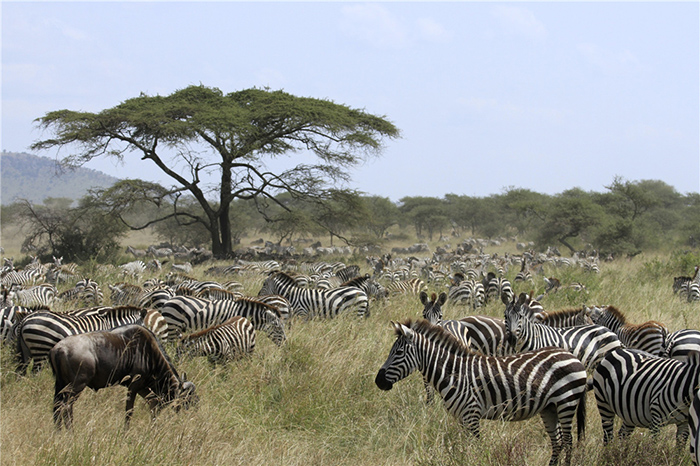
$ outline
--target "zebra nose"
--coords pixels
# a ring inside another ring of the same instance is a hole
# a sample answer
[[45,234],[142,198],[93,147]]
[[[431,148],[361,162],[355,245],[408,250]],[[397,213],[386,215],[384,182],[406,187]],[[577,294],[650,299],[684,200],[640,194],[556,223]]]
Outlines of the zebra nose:
[[387,391],[387,390],[391,390],[393,385],[392,383],[386,380],[386,373],[385,369],[380,369],[375,379],[375,383],[378,387],[379,389]]

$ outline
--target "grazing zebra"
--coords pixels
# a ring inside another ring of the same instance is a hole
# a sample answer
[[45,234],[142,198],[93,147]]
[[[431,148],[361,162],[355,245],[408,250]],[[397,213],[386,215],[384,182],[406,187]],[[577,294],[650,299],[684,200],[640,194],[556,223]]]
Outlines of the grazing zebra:
[[239,299],[243,297],[243,293],[236,291],[231,291],[221,288],[207,288],[193,294],[193,296],[201,299],[216,300],[230,300],[234,301]]
[[488,316],[475,315],[466,317],[459,320],[450,320],[442,322],[441,326],[454,335],[473,350],[482,354],[492,356],[508,356],[516,353],[515,347],[510,343],[506,337],[506,328],[504,320]]
[[263,296],[258,296],[252,299],[254,299],[270,306],[275,309],[280,317],[283,323],[286,323],[289,319],[291,312],[291,305],[289,301],[282,296],[278,295],[261,295]]
[[484,306],[486,298],[486,292],[482,283],[472,279],[463,279],[464,275],[456,272],[452,278],[452,284],[448,291],[448,300],[452,303],[471,303],[473,309],[478,309]]
[[58,294],[56,288],[50,284],[45,283],[40,285],[20,290],[11,290],[8,296],[13,303],[20,306],[30,308],[50,308]]
[[423,280],[419,278],[413,278],[411,279],[394,281],[390,283],[386,286],[386,289],[389,294],[394,294],[407,293],[412,294],[419,295],[421,291],[425,291],[426,286]]
[[523,256],[520,271],[517,273],[513,281],[517,283],[520,282],[527,282],[534,283],[531,272],[528,268],[527,263],[527,258]]
[[207,356],[212,363],[239,358],[253,352],[255,347],[255,330],[252,324],[245,318],[241,316],[234,316],[225,322],[183,337],[178,344],[177,353],[179,357],[185,354],[192,356]]
[[690,453],[693,464],[697,466],[700,462],[698,455],[700,455],[700,435],[697,434],[700,426],[700,391],[698,391],[693,398],[693,400],[689,410],[689,415],[690,445]]
[[648,352],[653,355],[660,356],[663,352],[665,343],[668,333],[667,327],[662,323],[655,321],[650,321],[637,325],[627,323],[624,315],[616,308],[612,306],[594,307],[586,308],[587,314],[594,324],[605,326],[617,334],[622,344],[629,348],[637,349]]
[[689,427],[688,422],[689,407],[698,389],[700,373],[700,353],[691,352],[686,361],[681,361],[657,357],[639,350],[618,348],[605,356],[593,373],[593,387],[602,422],[605,444],[612,440],[614,419],[616,415],[622,418],[622,425],[617,436],[624,439],[637,427],[649,428],[654,436],[662,427],[669,424],[677,424],[676,438],[678,447],[682,447],[687,440]]
[[307,318],[324,317],[334,317],[341,313],[355,311],[359,317],[369,317],[368,306],[368,295],[360,289],[355,287],[340,287],[329,290],[318,290],[301,288],[296,285],[294,279],[283,272],[276,272],[266,279],[258,295],[281,295],[290,302],[293,313]]
[[503,277],[497,277],[495,276],[488,281],[488,285],[486,291],[486,302],[489,302],[498,298],[500,298],[501,302],[506,305],[514,298],[514,292],[511,284],[509,280]]
[[527,306],[520,301],[513,301],[505,310],[506,337],[513,346],[519,351],[537,350],[549,346],[555,346],[569,351],[580,360],[587,369],[593,369],[608,352],[622,345],[617,335],[607,328],[599,325],[586,325],[567,328],[557,328],[537,323],[532,320],[531,313]]
[[435,293],[432,293],[429,301],[427,292],[424,291],[420,293],[420,300],[424,307],[422,314],[423,318],[435,325],[439,325],[442,321],[443,314],[442,307],[445,303],[447,299],[447,295],[443,292],[439,296]]
[[552,451],[550,466],[558,464],[560,453],[564,451],[564,464],[570,464],[573,419],[576,412],[579,438],[583,436],[585,429],[586,372],[581,362],[569,353],[557,348],[551,348],[500,358],[481,355],[473,352],[449,332],[424,320],[393,324],[397,337],[386,360],[374,380],[379,389],[388,390],[415,370],[420,371],[442,397],[446,408],[470,434],[479,437],[480,419],[494,419],[512,421],[524,420],[540,414],[551,441]]
[[175,296],[174,290],[167,286],[163,286],[161,287],[155,287],[143,291],[139,298],[138,306],[146,308],[159,309],[170,299]]
[[700,353],[700,331],[691,329],[685,329],[672,332],[667,336],[664,349],[661,356],[674,359],[685,360],[691,351],[695,351]]
[[[40,310],[27,308],[19,306],[9,306],[0,309],[0,341],[4,343],[11,343],[15,340],[18,327],[18,324],[27,316],[34,312],[38,312]],[[43,311],[48,311],[48,309],[40,309]]]
[[130,276],[135,278],[139,278],[145,271],[146,267],[143,261],[137,260],[118,266],[124,276]]
[[107,285],[111,292],[110,298],[113,305],[125,305],[138,306],[140,303],[145,291],[140,286],[122,282],[112,285]]
[[102,304],[104,300],[104,294],[96,281],[87,278],[81,280],[72,288],[60,293],[56,298],[63,302],[77,301],[88,306],[98,306]]
[[14,285],[25,286],[30,286],[34,285],[38,282],[41,282],[45,276],[45,273],[40,268],[34,269],[14,270],[10,271],[0,278],[0,285],[1,285],[9,289]]
[[368,274],[363,275],[365,276],[358,276],[342,283],[341,286],[346,287],[355,287],[361,289],[367,294],[368,298],[382,299],[388,296],[388,290]]
[[161,308],[161,312],[168,325],[168,340],[172,340],[181,334],[205,329],[214,325],[220,324],[237,315],[247,318],[253,325],[255,329],[266,332],[272,341],[280,347],[286,339],[283,323],[276,309],[255,299],[243,298],[236,301],[223,300],[219,301],[212,301],[200,299],[189,296],[176,296],[171,299]]
[[139,308],[126,306],[114,308],[102,308],[101,312],[85,313],[88,315],[78,315],[62,314],[51,312],[35,312],[27,316],[19,325],[17,332],[17,357],[19,361],[17,369],[19,373],[26,373],[26,369],[30,360],[34,360],[35,368],[46,359],[51,348],[59,341],[67,336],[99,330],[107,330],[124,325],[143,322],[146,310]]

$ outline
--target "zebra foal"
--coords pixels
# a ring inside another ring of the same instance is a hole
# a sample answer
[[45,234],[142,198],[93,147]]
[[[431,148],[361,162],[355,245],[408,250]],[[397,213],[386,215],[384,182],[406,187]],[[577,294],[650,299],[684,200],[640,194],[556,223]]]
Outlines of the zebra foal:
[[225,322],[184,337],[180,340],[177,351],[178,356],[185,354],[192,356],[207,356],[212,363],[234,359],[244,356],[253,352],[255,347],[255,329],[249,320],[241,316],[234,316]]
[[576,413],[579,439],[583,436],[585,429],[586,372],[582,364],[571,354],[556,347],[500,358],[485,356],[473,352],[446,330],[425,320],[393,324],[397,337],[386,361],[381,367],[374,381],[380,390],[390,390],[395,384],[417,369],[442,396],[446,408],[470,434],[479,437],[480,419],[516,421],[527,419],[540,414],[551,442],[552,452],[550,466],[558,464],[560,455],[564,450],[564,464],[570,465],[573,417]]

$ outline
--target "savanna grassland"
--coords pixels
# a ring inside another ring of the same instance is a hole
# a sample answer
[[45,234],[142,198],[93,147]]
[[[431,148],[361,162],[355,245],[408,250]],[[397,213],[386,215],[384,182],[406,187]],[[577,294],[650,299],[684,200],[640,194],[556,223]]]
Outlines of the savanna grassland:
[[[114,387],[95,392],[84,390],[75,406],[74,431],[55,431],[52,420],[53,377],[48,367],[26,377],[15,374],[11,348],[3,347],[0,358],[0,463],[25,464],[274,465],[343,465],[347,466],[406,465],[546,465],[550,456],[549,441],[539,417],[518,424],[483,420],[480,440],[467,437],[438,401],[426,406],[422,377],[415,373],[386,393],[375,386],[374,379],[395,338],[389,322],[419,317],[422,309],[418,296],[401,296],[370,304],[371,316],[363,321],[349,315],[331,320],[291,321],[287,328],[287,342],[279,348],[260,332],[253,356],[214,367],[204,358],[176,360],[176,367],[195,383],[201,401],[196,409],[177,413],[167,408],[152,425],[145,402],[138,399],[130,430],[123,429],[126,388]],[[541,300],[546,309],[554,310],[589,304],[614,304],[634,323],[658,319],[671,329],[700,328],[700,305],[681,301],[671,290],[672,276],[681,274],[671,266],[667,255],[641,255],[631,260],[622,259],[600,265],[600,274],[587,273],[578,268],[544,268],[546,276],[557,276],[564,285],[577,280],[589,287],[587,295],[564,289]],[[665,427],[658,438],[652,438],[646,430],[639,428],[629,440],[603,447],[600,420],[592,392],[588,394],[587,436],[573,450],[573,465],[668,465],[691,464],[687,448],[675,452],[675,427]],[[237,276],[248,294],[256,295],[263,281],[261,276]],[[448,305],[444,308],[445,319],[462,317],[474,313],[468,307]],[[492,302],[479,313],[502,317],[504,305]],[[92,276],[103,286],[122,280],[116,273]],[[370,271],[362,256],[341,260],[360,265],[363,273]],[[210,264],[197,266],[191,275],[202,280]],[[535,275],[534,289],[538,295],[544,289],[543,275]],[[429,285],[429,292],[440,292],[446,288]],[[512,281],[517,270],[513,268],[506,275]],[[530,291],[528,287],[516,287],[516,291]],[[515,254],[514,243],[505,247]]]

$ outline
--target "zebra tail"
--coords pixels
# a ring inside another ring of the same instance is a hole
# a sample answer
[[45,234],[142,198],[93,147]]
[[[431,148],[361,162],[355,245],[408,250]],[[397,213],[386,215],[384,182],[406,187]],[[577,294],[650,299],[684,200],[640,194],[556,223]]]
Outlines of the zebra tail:
[[18,332],[16,343],[16,348],[15,357],[17,365],[16,372],[21,375],[26,375],[27,368],[30,357],[30,351],[25,342],[23,336],[21,327]]
[[585,438],[586,418],[586,412],[587,390],[583,390],[578,404],[576,416],[577,420],[577,433],[578,443],[582,442]]

